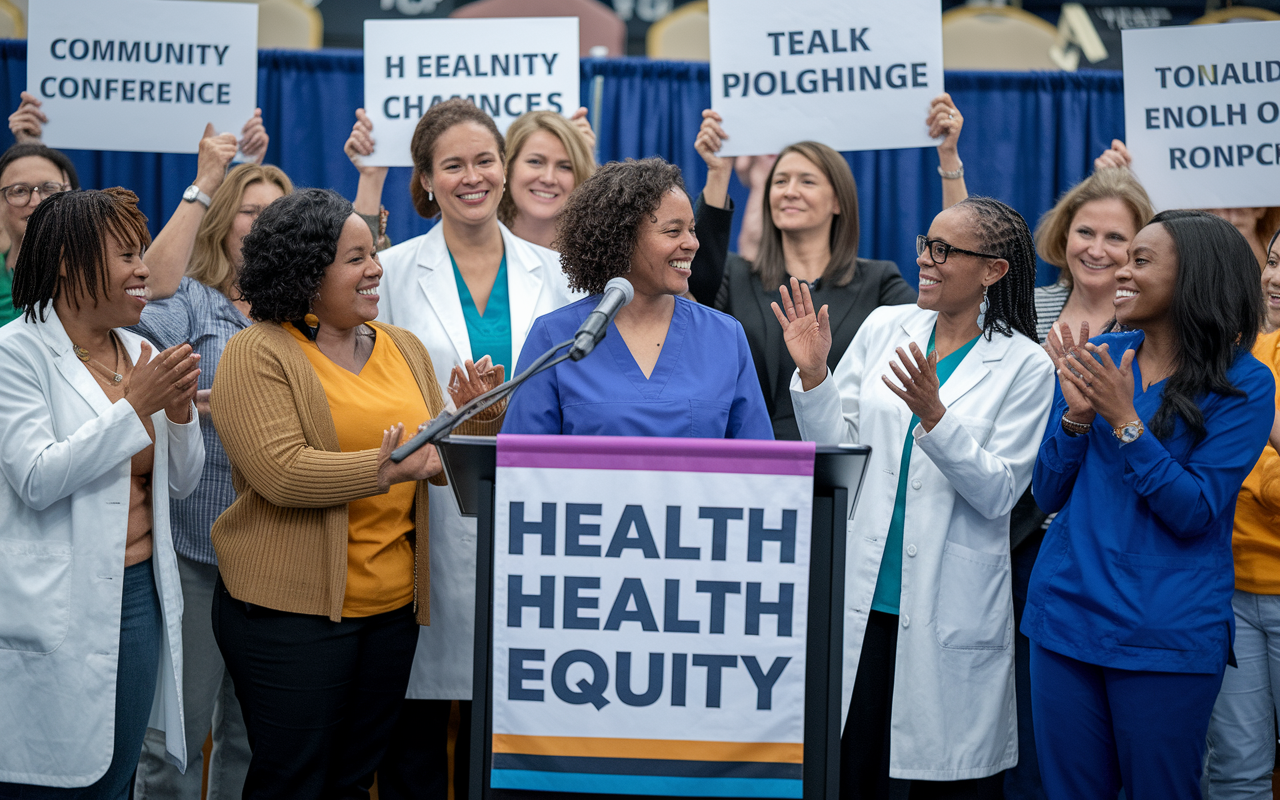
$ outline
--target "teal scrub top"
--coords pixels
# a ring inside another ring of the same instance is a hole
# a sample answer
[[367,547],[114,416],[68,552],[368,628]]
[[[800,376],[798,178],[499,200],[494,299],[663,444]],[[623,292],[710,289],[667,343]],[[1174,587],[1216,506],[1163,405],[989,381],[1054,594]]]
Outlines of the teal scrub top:
[[504,254],[483,315],[479,311],[451,253],[450,258],[467,328],[473,361],[478,361],[485,355],[489,355],[493,365],[503,364],[508,379],[512,374],[512,346],[506,259]]
[[[904,523],[909,467],[914,444],[913,430],[920,421],[919,417],[913,414],[909,423],[901,457],[896,497],[872,604],[872,610],[897,615],[899,611],[900,599]],[[976,343],[979,337],[975,337],[937,364],[937,373],[940,387],[945,383]],[[931,334],[926,355],[934,353],[936,327]]]

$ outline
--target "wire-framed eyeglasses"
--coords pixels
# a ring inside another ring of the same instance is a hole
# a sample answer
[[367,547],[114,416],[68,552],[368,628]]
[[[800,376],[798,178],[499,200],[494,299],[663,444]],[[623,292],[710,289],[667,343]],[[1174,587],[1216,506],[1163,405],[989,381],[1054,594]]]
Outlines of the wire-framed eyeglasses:
[[924,235],[918,235],[916,242],[917,256],[921,256],[927,251],[933,263],[939,265],[944,264],[951,253],[956,253],[983,258],[996,259],[1003,257],[1000,256],[972,251],[953,246],[943,241],[935,239],[929,239]]
[[39,193],[42,200],[52,195],[69,190],[69,185],[64,183],[50,181],[35,185],[31,185],[23,183],[16,183],[0,188],[0,192],[10,205],[22,207],[28,204],[33,193]]

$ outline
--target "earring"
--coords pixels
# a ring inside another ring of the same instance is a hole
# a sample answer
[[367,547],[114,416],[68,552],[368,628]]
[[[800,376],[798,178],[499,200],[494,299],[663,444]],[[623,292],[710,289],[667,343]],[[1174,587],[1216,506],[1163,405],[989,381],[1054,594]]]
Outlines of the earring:
[[434,200],[434,196],[432,191],[428,189],[428,198],[429,202],[433,202]]
[[983,288],[983,295],[979,311],[980,315],[984,317],[987,313],[989,308],[988,287],[984,285]]

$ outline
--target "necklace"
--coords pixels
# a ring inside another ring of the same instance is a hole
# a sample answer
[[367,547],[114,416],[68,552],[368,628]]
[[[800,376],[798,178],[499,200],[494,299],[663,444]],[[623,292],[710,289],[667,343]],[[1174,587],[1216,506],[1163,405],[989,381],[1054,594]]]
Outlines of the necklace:
[[[123,381],[123,376],[120,372],[110,369],[96,360],[91,358],[88,350],[73,343],[73,351],[77,358],[90,367],[96,366],[105,373],[113,383],[118,384]],[[118,367],[121,360],[120,353],[120,348],[118,339],[113,335],[112,339],[115,346]]]

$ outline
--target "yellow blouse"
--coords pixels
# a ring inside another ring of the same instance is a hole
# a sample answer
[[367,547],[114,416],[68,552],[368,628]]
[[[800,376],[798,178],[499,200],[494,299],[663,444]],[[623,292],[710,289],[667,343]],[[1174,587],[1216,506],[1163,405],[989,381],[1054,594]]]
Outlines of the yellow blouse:
[[[400,422],[411,432],[431,416],[405,359],[389,336],[378,336],[369,359],[358,375],[334,363],[292,325],[285,326],[301,344],[325,391],[341,449],[345,452],[380,448],[383,431]],[[410,539],[414,530],[412,508],[415,492],[415,482],[394,483],[387,493],[351,501],[348,505],[349,530],[347,556],[347,574],[342,617],[364,617],[395,610],[413,601],[414,557]]]
[[[1254,468],[1245,480],[1238,496],[1234,523],[1233,544],[1237,588],[1251,593],[1269,595],[1280,594],[1280,457],[1275,449],[1268,444]],[[1259,336],[1252,354],[1270,368],[1280,381],[1280,331]]]

